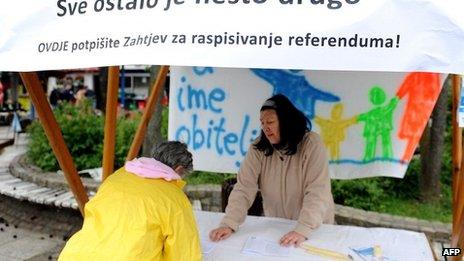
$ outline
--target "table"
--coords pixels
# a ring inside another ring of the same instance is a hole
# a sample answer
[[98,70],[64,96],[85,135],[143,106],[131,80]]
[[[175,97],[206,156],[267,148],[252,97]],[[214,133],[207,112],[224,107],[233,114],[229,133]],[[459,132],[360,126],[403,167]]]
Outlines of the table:
[[[353,256],[354,260],[362,260],[351,251],[348,247],[366,247],[376,245],[381,246],[384,256],[388,257],[392,260],[418,260],[422,261],[433,260],[433,255],[426,236],[422,233],[403,230],[383,228],[368,228],[352,226],[332,225],[323,224],[322,226],[314,231],[306,243],[313,246],[332,250]],[[204,255],[204,260],[317,260],[329,260],[326,258],[322,258],[318,256],[312,255],[299,248],[290,247],[290,256],[286,258],[269,256],[242,254],[241,251],[247,239],[251,236],[256,236],[263,237],[278,242],[281,236],[293,229],[296,221],[278,218],[248,216],[245,222],[236,233],[226,240],[219,242],[216,246],[208,255]],[[217,227],[224,214],[215,212],[195,211],[196,218],[200,235],[203,240],[207,240],[209,231]]]

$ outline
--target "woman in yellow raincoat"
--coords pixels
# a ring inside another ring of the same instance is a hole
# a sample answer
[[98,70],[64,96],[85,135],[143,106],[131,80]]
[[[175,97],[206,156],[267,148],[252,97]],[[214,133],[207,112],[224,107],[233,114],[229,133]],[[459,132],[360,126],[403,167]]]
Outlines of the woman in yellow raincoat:
[[152,158],[141,158],[126,162],[125,166],[106,179],[93,199],[88,202],[85,207],[85,217],[82,229],[70,238],[60,255],[59,260],[184,260],[201,260],[201,253],[198,232],[190,203],[182,189],[185,184],[180,177],[192,169],[192,157],[185,144],[178,142],[165,142],[157,147]]

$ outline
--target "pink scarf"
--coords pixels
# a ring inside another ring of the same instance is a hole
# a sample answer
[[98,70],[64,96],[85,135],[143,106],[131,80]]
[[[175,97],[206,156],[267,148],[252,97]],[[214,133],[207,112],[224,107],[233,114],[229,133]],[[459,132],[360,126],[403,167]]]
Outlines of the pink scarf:
[[143,178],[160,179],[160,178],[164,179],[168,181],[175,180],[180,180],[181,178],[173,169],[166,165],[152,158],[140,157],[125,163],[125,170]]

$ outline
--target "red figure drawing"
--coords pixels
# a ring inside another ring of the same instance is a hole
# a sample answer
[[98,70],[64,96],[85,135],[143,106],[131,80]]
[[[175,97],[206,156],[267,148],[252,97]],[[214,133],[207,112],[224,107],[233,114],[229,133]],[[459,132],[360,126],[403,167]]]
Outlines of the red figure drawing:
[[403,161],[409,161],[412,157],[415,149],[421,137],[424,128],[428,120],[440,93],[441,89],[440,82],[440,76],[436,73],[427,73],[415,72],[407,75],[405,79],[399,88],[396,94],[397,97],[403,100],[404,96],[408,96],[398,136],[401,139],[407,140],[407,145],[402,158]]

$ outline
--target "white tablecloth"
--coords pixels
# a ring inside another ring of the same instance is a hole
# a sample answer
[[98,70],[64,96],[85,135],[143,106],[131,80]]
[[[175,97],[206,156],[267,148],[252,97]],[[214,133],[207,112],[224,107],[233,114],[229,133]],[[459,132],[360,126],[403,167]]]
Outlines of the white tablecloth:
[[[377,245],[381,246],[384,256],[388,257],[393,260],[418,260],[422,261],[433,260],[433,255],[425,235],[424,234],[410,231],[384,228],[367,228],[351,226],[329,225],[323,225],[312,233],[306,243],[312,246],[328,249],[347,254],[353,255],[354,260],[361,260],[348,247],[365,247]],[[256,236],[269,239],[278,242],[281,236],[290,231],[294,228],[295,221],[277,218],[248,216],[245,222],[236,233],[233,233],[231,237],[218,243],[214,249],[208,255],[204,255],[204,260],[282,260],[286,259],[291,260],[328,260],[327,258],[323,258],[306,253],[303,249],[291,247],[289,258],[257,255],[242,254],[241,251],[247,239],[251,236]],[[200,236],[203,240],[207,240],[209,231],[217,227],[224,213],[209,212],[203,211],[195,211]]]

